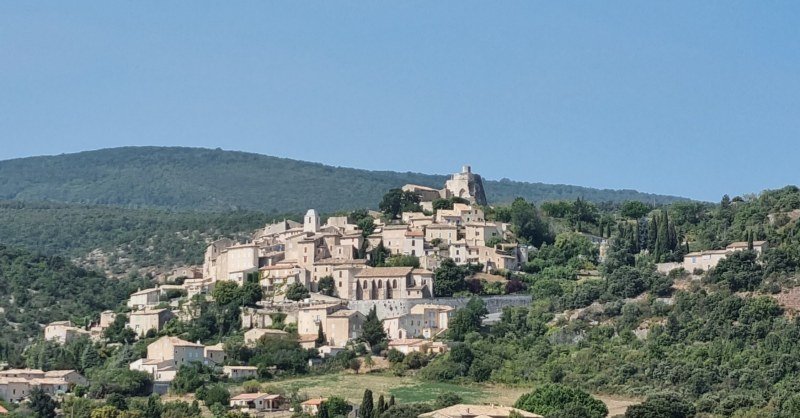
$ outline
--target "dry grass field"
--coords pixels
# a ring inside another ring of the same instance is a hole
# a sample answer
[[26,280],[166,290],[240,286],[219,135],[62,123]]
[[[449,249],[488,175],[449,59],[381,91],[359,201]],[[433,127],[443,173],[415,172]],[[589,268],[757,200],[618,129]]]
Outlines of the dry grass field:
[[[316,397],[339,396],[355,403],[361,402],[364,390],[369,388],[377,395],[384,394],[386,398],[393,394],[399,403],[434,401],[439,394],[449,392],[456,393],[469,403],[490,403],[511,406],[520,395],[531,390],[530,388],[493,385],[466,385],[421,381],[411,376],[397,377],[387,372],[362,374],[344,373],[293,378],[263,384],[262,390],[289,393],[295,390],[303,397]],[[611,396],[595,396],[607,404],[609,411],[609,417],[624,413],[628,406],[638,403],[638,400]]]

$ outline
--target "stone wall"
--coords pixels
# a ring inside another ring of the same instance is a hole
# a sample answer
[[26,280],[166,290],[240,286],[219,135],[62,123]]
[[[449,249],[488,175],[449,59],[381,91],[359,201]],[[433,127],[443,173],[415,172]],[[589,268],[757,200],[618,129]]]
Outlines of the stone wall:
[[[470,297],[462,297],[460,298],[407,299],[365,300],[349,301],[348,305],[349,309],[356,310],[367,315],[374,305],[377,307],[377,313],[379,318],[383,318],[394,317],[407,314],[413,306],[420,304],[437,304],[451,306],[457,309],[465,306],[469,302]],[[532,299],[530,295],[511,295],[507,296],[486,296],[480,297],[486,304],[487,310],[491,313],[496,313],[501,312],[505,307],[518,306],[527,306],[531,304]]]

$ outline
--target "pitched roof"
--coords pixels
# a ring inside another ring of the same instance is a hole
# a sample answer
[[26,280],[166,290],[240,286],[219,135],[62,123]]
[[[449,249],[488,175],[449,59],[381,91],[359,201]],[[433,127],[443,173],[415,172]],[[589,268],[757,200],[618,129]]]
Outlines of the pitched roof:
[[514,408],[490,405],[480,405],[458,404],[449,407],[423,414],[418,417],[423,418],[423,417],[438,418],[475,418],[482,417],[497,418],[508,417],[512,412],[516,412],[523,417],[530,418],[541,418],[543,416]]
[[315,265],[331,265],[352,264],[356,264],[361,265],[366,264],[367,260],[365,259],[353,259],[335,258],[329,257],[331,258],[325,258],[315,262]]
[[457,225],[445,224],[431,224],[426,226],[426,229],[457,229]]
[[310,399],[301,403],[301,405],[310,405],[308,406],[316,405],[320,405],[326,401],[327,401],[327,398],[316,398],[314,399]]
[[353,316],[359,313],[359,311],[353,310],[343,309],[328,315],[329,318],[334,317],[348,317]]
[[232,365],[234,366],[228,365],[230,366],[225,366],[224,365],[223,370],[256,370],[259,369],[255,366],[240,366]]
[[157,340],[152,344],[154,344],[162,340],[167,339],[171,345],[175,346],[192,347],[196,347],[203,348],[205,347],[201,344],[194,343],[184,340],[177,337],[166,336]]
[[59,377],[63,377],[69,374],[74,373],[78,373],[74,370],[53,370],[45,372],[45,377],[50,377],[54,378]]
[[411,273],[413,269],[412,267],[374,267],[372,268],[368,268],[361,271],[355,276],[358,278],[371,278],[394,277],[404,277]]
[[269,400],[273,399],[277,399],[281,397],[281,395],[265,393],[259,393],[243,393],[235,396],[231,398],[231,401],[241,400],[248,401],[255,400],[260,398],[269,399]]
[[155,292],[160,292],[160,289],[158,288],[148,288],[150,289],[146,289],[140,290],[131,294],[131,296],[142,295],[143,295]]
[[407,339],[397,339],[389,341],[388,346],[391,347],[393,346],[416,345],[423,343],[426,340],[414,338],[409,338]]
[[277,329],[263,328],[254,328],[249,330],[245,333],[254,333],[277,334],[287,334],[287,332],[282,330]]
[[218,344],[207,346],[205,346],[205,350],[215,350],[220,351],[224,350],[224,344],[222,343],[218,343]]
[[147,309],[147,310],[131,312],[130,315],[146,315],[159,314],[167,310],[166,308],[162,308],[160,309]]
[[410,313],[415,314],[419,314],[424,313],[424,310],[428,309],[448,312],[454,310],[454,308],[450,306],[446,305],[428,304],[419,304],[414,306],[410,309]]
[[[745,241],[741,241],[737,242],[734,242],[728,245],[727,248],[744,248],[748,247],[748,243]],[[754,241],[753,244],[755,246],[760,246],[766,243],[766,241]]]

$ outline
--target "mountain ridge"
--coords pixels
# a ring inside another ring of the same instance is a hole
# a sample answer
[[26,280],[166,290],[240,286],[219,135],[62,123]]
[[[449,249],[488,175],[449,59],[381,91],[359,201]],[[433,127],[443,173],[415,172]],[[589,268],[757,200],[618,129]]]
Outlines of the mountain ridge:
[[[0,161],[0,199],[30,201],[47,201],[185,210],[216,211],[243,209],[272,213],[299,212],[312,207],[324,212],[333,212],[365,207],[375,207],[387,189],[410,183],[441,188],[448,175],[358,169],[239,151],[185,147],[129,146],[55,155],[25,157]],[[597,189],[579,186],[515,181],[504,178],[500,180],[484,179],[489,203],[506,203],[519,196],[538,203],[547,200],[570,200],[581,197],[594,202],[640,200],[650,203],[669,203],[687,198],[639,192],[628,189]]]

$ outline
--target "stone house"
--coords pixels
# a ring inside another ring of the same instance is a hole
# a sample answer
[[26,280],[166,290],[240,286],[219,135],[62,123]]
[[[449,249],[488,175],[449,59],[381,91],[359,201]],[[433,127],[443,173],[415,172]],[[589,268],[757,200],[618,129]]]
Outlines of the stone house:
[[408,267],[375,267],[360,271],[355,277],[354,300],[406,299],[415,299],[431,297],[433,293],[433,273],[427,270]]
[[362,313],[352,310],[342,309],[327,315],[326,322],[324,328],[325,336],[329,345],[336,347],[344,347],[348,341],[358,338],[360,336],[365,317]]
[[227,357],[225,352],[223,343],[219,343],[217,344],[204,347],[204,357],[207,362],[214,364],[219,365],[223,364]]
[[84,336],[89,336],[91,332],[76,327],[69,321],[57,321],[47,325],[44,330],[44,339],[48,341],[53,341],[59,344],[64,344]]
[[148,331],[153,330],[157,332],[163,329],[165,324],[175,316],[169,309],[146,309],[141,311],[137,311],[130,313],[128,327],[132,329],[140,338],[146,335]]
[[315,416],[319,413],[320,408],[323,403],[327,401],[327,398],[313,398],[315,399],[310,399],[301,403],[301,410],[303,413]]
[[284,409],[285,400],[281,395],[262,393],[245,393],[234,396],[230,400],[230,407],[233,408],[242,410],[244,412],[266,412],[279,411]]
[[288,336],[288,333],[282,330],[274,329],[269,329],[255,328],[245,332],[244,337],[244,341],[246,345],[251,346],[255,346],[259,339],[266,335],[277,337],[284,337]]
[[223,374],[232,380],[236,380],[251,379],[258,377],[258,368],[254,366],[223,366]]
[[454,241],[458,241],[458,228],[456,225],[440,224],[432,224],[425,227],[425,240],[429,243],[435,240],[439,240],[442,244],[449,244]]
[[174,362],[177,367],[192,362],[204,362],[205,347],[201,344],[189,342],[176,337],[165,336],[148,345],[147,350],[147,359],[163,361],[170,360]]
[[137,291],[132,294],[128,300],[127,305],[129,308],[137,310],[158,305],[160,302],[161,289],[157,288],[151,288]]

